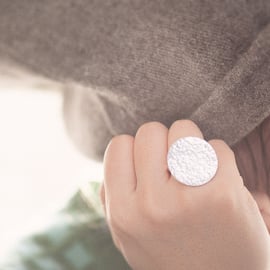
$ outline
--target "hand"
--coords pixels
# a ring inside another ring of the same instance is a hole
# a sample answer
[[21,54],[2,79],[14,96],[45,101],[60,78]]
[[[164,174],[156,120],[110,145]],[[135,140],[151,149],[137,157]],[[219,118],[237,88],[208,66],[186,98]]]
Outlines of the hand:
[[129,135],[120,135],[113,138],[107,147],[104,157],[104,183],[100,193],[107,221],[115,244],[134,270],[205,270],[267,270],[269,266],[269,239],[268,232],[255,200],[243,184],[243,180],[239,173],[233,152],[223,140],[210,140],[209,142],[215,150],[218,157],[219,165],[218,170],[214,178],[207,184],[197,187],[186,186],[175,180],[168,170],[167,165],[167,154],[169,146],[180,137],[191,136],[204,137],[196,124],[188,120],[178,120],[172,124],[169,130],[162,124],[158,122],[150,122],[143,125],[138,129],[135,138]]

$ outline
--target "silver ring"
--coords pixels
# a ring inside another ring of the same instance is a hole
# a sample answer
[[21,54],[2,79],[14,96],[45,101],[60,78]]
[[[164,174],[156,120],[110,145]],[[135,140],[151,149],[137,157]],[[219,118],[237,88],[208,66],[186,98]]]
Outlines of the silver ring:
[[216,153],[212,146],[208,142],[203,139],[196,137],[190,137],[184,137],[177,140],[170,146],[167,157],[168,168],[171,173],[177,181],[189,186],[199,186],[207,183],[213,178],[217,171],[218,167],[218,161]]

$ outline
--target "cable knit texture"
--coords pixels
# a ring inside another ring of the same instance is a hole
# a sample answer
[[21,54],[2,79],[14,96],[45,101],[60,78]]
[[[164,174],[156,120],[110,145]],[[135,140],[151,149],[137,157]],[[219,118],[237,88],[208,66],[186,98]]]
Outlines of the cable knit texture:
[[83,152],[93,159],[102,160],[105,148],[112,136],[123,133],[134,135],[141,124],[150,121],[160,121],[168,127],[177,119],[188,118],[194,121],[201,129],[207,140],[215,138],[223,139],[230,145],[234,145],[264,120],[270,113],[270,0],[249,1],[245,0],[181,0],[112,0],[108,1],[92,0],[56,0],[52,1],[18,0],[0,0],[0,55],[37,73],[62,83],[66,86],[64,93],[64,113],[66,125],[71,136]]

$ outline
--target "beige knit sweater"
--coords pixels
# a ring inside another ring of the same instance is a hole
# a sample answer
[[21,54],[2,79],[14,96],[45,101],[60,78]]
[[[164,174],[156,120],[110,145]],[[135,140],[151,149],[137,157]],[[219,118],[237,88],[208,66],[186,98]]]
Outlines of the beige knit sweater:
[[235,144],[265,119],[270,113],[270,0],[264,0],[140,0],[111,0],[107,1],[93,0],[56,0],[52,1],[18,0],[0,0],[0,57],[8,59],[50,79],[60,82],[65,86],[64,97],[65,97],[64,110],[65,121],[72,137],[82,151],[92,158],[101,161],[106,146],[112,136],[123,133],[134,135],[140,125],[148,121],[160,121],[168,127],[177,119],[188,118],[196,122],[202,130],[206,139],[221,138],[231,145]]

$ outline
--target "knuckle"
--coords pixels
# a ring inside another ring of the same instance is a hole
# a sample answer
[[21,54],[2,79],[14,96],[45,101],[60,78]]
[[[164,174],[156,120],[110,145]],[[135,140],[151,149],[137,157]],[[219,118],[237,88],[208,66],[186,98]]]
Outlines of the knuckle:
[[143,217],[149,217],[147,216],[152,215],[153,204],[152,200],[149,195],[145,193],[147,192],[143,192],[142,196],[138,202],[141,215],[145,216]]
[[138,136],[139,135],[148,133],[152,131],[153,130],[155,131],[160,128],[168,128],[160,122],[156,121],[150,121],[152,122],[147,122],[143,124],[138,128],[137,133],[136,135]]
[[234,155],[234,152],[233,151],[225,141],[221,139],[211,139],[213,140],[209,140],[208,143],[212,145],[215,149],[217,149],[221,151],[221,150],[225,150],[232,155]]
[[115,231],[119,231],[124,232],[128,226],[127,219],[124,213],[118,209],[113,209],[115,210],[109,212],[111,213],[108,216],[108,220],[111,226]]
[[148,197],[142,200],[140,200],[140,215],[142,216],[143,220],[147,221],[150,224],[157,224],[161,222],[163,222],[163,224],[166,220],[164,217],[164,212],[162,211],[162,207],[160,207],[158,203],[153,200],[154,199],[149,196]]
[[216,146],[225,147],[226,146],[227,148],[227,144],[224,140],[220,139],[211,139],[213,140],[209,140],[208,142]]
[[130,147],[133,143],[134,138],[130,135],[126,134],[120,134],[122,135],[117,135],[112,138],[107,145],[103,155],[103,162],[106,164],[108,164],[105,162],[109,160],[111,161],[116,153],[122,148],[125,147]]
[[227,213],[230,212],[236,207],[234,198],[233,193],[232,191],[225,187],[223,190],[219,190],[219,192],[215,192],[214,200],[213,204],[217,206],[220,211],[223,211]]
[[110,144],[114,144],[116,145],[126,143],[130,143],[128,142],[133,141],[133,136],[126,134],[119,134],[121,135],[117,135],[112,138],[110,142]]
[[173,123],[171,126],[172,127],[176,126],[174,125],[179,125],[187,127],[193,126],[192,127],[196,126],[194,127],[199,128],[196,123],[189,119],[180,119],[182,120],[177,120],[174,122]]
[[134,139],[133,136],[126,134],[120,134],[122,135],[117,135],[112,138],[109,142],[105,150],[103,159],[105,160],[108,155],[108,153],[113,153],[117,151],[118,151],[119,148],[123,146],[123,144],[132,144]]

